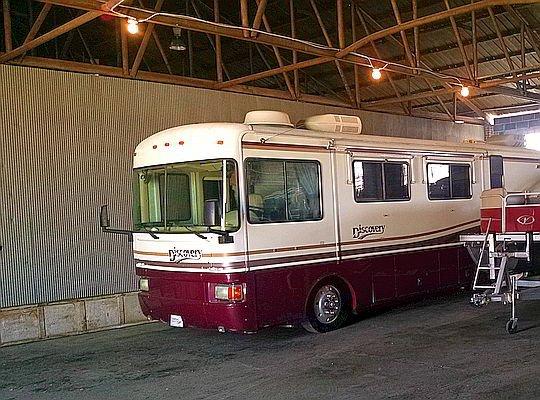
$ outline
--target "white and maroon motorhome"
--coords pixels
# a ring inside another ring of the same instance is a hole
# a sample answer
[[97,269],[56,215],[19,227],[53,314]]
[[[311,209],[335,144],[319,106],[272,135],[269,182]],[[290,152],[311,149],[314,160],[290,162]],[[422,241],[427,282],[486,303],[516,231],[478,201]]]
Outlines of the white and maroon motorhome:
[[244,124],[210,123],[181,126],[152,135],[137,146],[134,158],[134,252],[137,274],[140,278],[140,301],[144,314],[176,326],[192,326],[230,331],[251,332],[270,325],[302,323],[307,329],[322,332],[340,327],[351,313],[389,304],[420,295],[470,285],[474,269],[466,250],[458,238],[462,232],[479,232],[480,196],[483,190],[499,186],[503,179],[508,191],[525,191],[533,183],[540,181],[540,153],[531,150],[474,143],[455,143],[360,135],[361,121],[356,117],[329,115],[308,118],[303,124],[304,129],[295,129],[286,114],[274,112],[250,112]]

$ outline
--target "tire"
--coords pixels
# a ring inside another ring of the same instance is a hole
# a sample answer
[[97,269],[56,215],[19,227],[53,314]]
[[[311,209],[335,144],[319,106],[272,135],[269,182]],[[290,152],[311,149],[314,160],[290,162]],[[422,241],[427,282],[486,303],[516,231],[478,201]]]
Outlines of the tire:
[[337,280],[330,280],[318,284],[311,292],[308,298],[306,309],[306,319],[302,325],[307,331],[315,333],[323,333],[332,331],[341,328],[349,319],[351,312],[351,298],[350,293],[345,284]]
[[510,319],[506,324],[506,329],[507,333],[512,334],[514,334],[518,332],[518,323],[517,319]]

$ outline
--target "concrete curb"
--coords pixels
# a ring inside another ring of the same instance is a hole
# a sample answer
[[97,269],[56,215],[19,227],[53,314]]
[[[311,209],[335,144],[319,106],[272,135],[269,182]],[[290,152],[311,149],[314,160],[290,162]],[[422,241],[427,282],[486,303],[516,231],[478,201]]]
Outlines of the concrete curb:
[[136,292],[125,293],[105,296],[64,301],[59,302],[0,309],[0,346],[16,344],[99,331],[149,322],[140,309]]

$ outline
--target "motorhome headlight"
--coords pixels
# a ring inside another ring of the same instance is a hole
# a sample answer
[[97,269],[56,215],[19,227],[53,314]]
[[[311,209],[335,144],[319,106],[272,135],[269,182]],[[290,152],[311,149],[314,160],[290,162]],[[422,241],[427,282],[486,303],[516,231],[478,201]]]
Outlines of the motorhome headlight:
[[149,279],[147,278],[140,278],[139,281],[139,289],[142,291],[149,291]]
[[240,284],[217,284],[214,289],[214,297],[218,300],[228,301],[239,302],[244,300],[244,293],[245,295],[244,285]]

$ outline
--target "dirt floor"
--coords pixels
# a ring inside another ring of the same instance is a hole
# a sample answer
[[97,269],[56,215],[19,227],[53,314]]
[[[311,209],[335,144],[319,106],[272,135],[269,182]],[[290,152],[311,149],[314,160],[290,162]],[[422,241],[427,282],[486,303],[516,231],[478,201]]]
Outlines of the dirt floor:
[[365,318],[341,330],[322,335],[309,334],[298,328],[276,328],[264,330],[254,335],[220,334],[215,331],[175,329],[158,323],[15,346],[0,348],[0,399],[129,399],[371,399],[540,399],[540,303],[531,302],[519,304],[520,332],[509,336],[504,329],[509,309],[496,303],[480,310],[470,307],[464,294],[422,302]]

